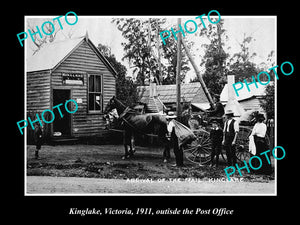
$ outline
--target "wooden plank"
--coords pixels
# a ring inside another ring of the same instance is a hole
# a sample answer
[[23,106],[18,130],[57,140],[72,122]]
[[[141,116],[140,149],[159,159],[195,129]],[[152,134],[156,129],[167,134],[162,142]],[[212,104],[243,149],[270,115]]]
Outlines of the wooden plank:
[[49,71],[39,71],[37,72],[28,72],[26,76],[27,82],[26,81],[27,87],[26,93],[27,105],[27,112],[32,111],[42,111],[46,109],[50,108],[50,75]]
[[[76,100],[78,98],[82,99],[82,103],[79,103],[77,112],[72,115],[72,131],[73,135],[77,137],[84,136],[95,135],[105,128],[105,122],[102,117],[102,114],[88,114],[88,98],[87,94],[88,82],[88,78],[87,74],[101,74],[103,77],[103,104],[105,105],[107,102],[115,93],[116,88],[115,79],[113,75],[104,64],[87,44],[84,41],[66,60],[60,64],[52,74],[52,87],[59,87],[70,88],[72,91],[72,98]],[[85,73],[83,85],[63,85],[61,73],[66,73],[70,72]]]

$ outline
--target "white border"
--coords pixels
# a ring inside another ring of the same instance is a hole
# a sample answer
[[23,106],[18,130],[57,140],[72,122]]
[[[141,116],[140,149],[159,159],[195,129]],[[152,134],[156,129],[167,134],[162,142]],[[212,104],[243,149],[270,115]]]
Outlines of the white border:
[[[185,194],[167,194],[163,193],[147,194],[136,194],[118,193],[120,194],[112,193],[101,193],[97,194],[93,193],[70,193],[38,194],[32,194],[27,193],[27,133],[27,129],[25,129],[24,136],[24,196],[277,196],[277,160],[274,160],[275,164],[274,166],[275,174],[275,193],[265,194],[259,194],[255,193],[251,194],[244,194],[240,193],[236,194],[197,194],[193,193]],[[24,43],[24,118],[26,118],[27,106],[27,72],[26,74],[27,68],[26,58],[27,54],[27,38]],[[277,15],[271,16],[224,16],[221,15],[221,18],[249,18],[247,17],[256,18],[271,18],[275,19],[275,65],[279,65],[277,63]],[[79,16],[77,17],[102,18],[122,18],[126,17],[133,18],[168,18],[173,17],[178,18],[178,16],[164,16],[165,15],[155,16],[150,15],[144,16],[121,16],[117,15],[103,16]],[[274,146],[277,146],[277,91],[277,80],[275,79],[275,141]],[[48,15],[46,16],[24,16],[24,28],[26,28],[26,18],[48,18],[53,16]],[[193,16],[200,16],[198,15],[187,15],[185,16],[179,16],[181,18],[189,18]],[[219,182],[221,186],[223,182]],[[217,16],[211,16],[212,18]]]

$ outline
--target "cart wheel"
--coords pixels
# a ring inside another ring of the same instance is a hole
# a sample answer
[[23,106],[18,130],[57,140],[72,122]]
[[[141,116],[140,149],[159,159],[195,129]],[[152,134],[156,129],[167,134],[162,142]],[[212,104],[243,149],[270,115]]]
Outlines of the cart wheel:
[[211,145],[209,132],[206,131],[202,129],[198,129],[200,130],[195,130],[194,133],[196,135],[196,139],[192,142],[183,146],[184,156],[185,154],[186,159],[194,163],[201,165],[203,165],[209,162],[211,158]]
[[249,151],[249,137],[251,133],[252,130],[250,128],[242,126],[240,126],[240,127],[236,142],[236,156],[239,161],[239,162],[243,162],[245,160],[248,164],[248,162],[252,155],[251,154]]
[[[249,151],[249,137],[252,131],[252,128],[246,127],[244,126],[240,126],[240,129],[237,137],[236,144],[236,156],[239,161],[242,162],[245,160],[248,164],[250,157],[251,159],[252,155]],[[266,141],[268,146],[270,146],[270,139],[267,134],[266,137]]]
[[225,162],[227,161],[227,157],[225,151],[222,150],[224,149],[222,149],[220,154],[222,158]]

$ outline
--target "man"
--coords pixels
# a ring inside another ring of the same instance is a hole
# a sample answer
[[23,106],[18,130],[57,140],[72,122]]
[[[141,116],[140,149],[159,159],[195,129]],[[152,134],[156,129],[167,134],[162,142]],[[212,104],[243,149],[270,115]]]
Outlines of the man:
[[215,108],[212,110],[207,110],[208,115],[211,120],[217,120],[221,126],[222,128],[223,126],[223,120],[222,118],[224,114],[224,108],[221,102],[220,101],[220,96],[216,94],[214,96]]
[[221,102],[220,101],[220,96],[216,94],[214,95],[215,107],[213,110],[209,110],[207,111],[209,116],[212,117],[222,117],[224,114],[224,108]]
[[189,105],[184,105],[182,114],[181,115],[181,120],[180,122],[186,126],[190,128],[189,121],[191,117],[191,109]]
[[223,145],[226,152],[228,166],[234,166],[236,163],[236,156],[235,145],[237,137],[239,130],[239,125],[237,121],[233,119],[234,114],[232,110],[228,110],[225,112],[226,118],[226,119],[223,131],[224,135],[223,136],[222,146]]
[[166,117],[168,124],[167,128],[170,138],[172,145],[173,143],[173,147],[176,163],[177,164],[173,166],[181,167],[184,166],[183,163],[183,151],[181,147],[179,147],[178,137],[176,136],[175,131],[175,126],[174,121],[176,117],[175,113],[173,112],[168,112],[168,114]]

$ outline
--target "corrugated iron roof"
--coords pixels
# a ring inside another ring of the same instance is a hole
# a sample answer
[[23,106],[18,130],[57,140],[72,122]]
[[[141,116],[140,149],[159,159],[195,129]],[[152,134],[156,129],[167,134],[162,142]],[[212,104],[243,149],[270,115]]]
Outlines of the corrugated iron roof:
[[[207,103],[209,102],[205,95],[200,83],[201,82],[197,82],[193,83],[181,84],[181,102],[188,102],[203,103]],[[176,85],[156,85],[157,93],[158,96],[160,100],[164,103],[172,103],[176,102]],[[138,94],[140,101],[141,102],[148,103],[148,101],[150,93],[149,88],[150,90],[150,86],[138,86]]]

